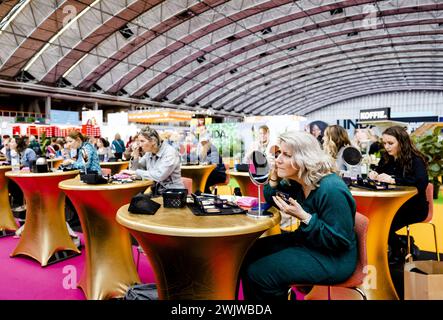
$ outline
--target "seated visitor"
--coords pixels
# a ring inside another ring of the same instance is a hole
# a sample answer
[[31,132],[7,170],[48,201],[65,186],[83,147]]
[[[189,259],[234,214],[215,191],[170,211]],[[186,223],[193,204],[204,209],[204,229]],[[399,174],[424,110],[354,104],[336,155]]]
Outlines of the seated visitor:
[[131,168],[127,170],[123,170],[122,173],[139,176],[139,178],[151,180],[157,182],[153,188],[153,194],[161,194],[166,188],[184,188],[181,178],[181,171],[180,158],[177,150],[170,146],[167,142],[163,142],[156,130],[146,126],[138,133],[138,144],[145,153],[142,157],[139,149],[136,144],[132,154],[133,160],[131,164]]
[[199,157],[200,164],[216,164],[217,166],[213,169],[208,178],[206,183],[204,193],[210,193],[210,187],[216,184],[226,182],[226,169],[218,152],[217,147],[213,144],[211,142],[208,134],[206,134],[200,138],[200,142],[197,149],[197,153]]
[[[265,185],[264,194],[267,201],[274,204],[281,212],[292,216],[301,221],[299,228],[295,231],[259,238],[247,253],[241,269],[241,277],[245,299],[261,301],[278,300],[286,300],[289,287],[293,284],[333,284],[345,281],[355,270],[358,252],[354,224],[356,208],[355,202],[349,190],[340,177],[335,174],[334,164],[321,148],[315,137],[305,132],[288,131],[279,136],[279,146],[281,152],[275,162],[275,168],[271,169],[269,185]],[[289,197],[288,203],[277,195],[277,191],[287,193]],[[282,179],[279,183],[278,178]]]

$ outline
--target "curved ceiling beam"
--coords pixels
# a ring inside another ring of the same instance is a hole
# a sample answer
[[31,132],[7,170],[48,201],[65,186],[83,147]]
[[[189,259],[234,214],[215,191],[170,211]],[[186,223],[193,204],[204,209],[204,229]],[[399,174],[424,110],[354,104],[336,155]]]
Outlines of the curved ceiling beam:
[[[276,112],[288,112],[287,108],[294,112],[299,112],[306,108],[317,100],[323,101],[329,99],[329,96],[335,94],[340,91],[345,91],[345,93],[351,92],[355,93],[362,88],[366,87],[382,87],[388,84],[394,83],[400,88],[403,84],[406,88],[410,83],[415,83],[418,81],[425,81],[429,80],[430,83],[436,84],[441,81],[441,77],[431,77],[427,75],[421,75],[422,78],[414,78],[411,74],[406,81],[403,77],[389,76],[378,77],[378,83],[361,81],[357,84],[355,79],[344,81],[342,83],[319,92],[301,97],[298,96],[294,98],[294,94],[292,93],[282,96],[275,101],[267,108],[263,106],[262,110],[269,114]],[[259,112],[255,111],[251,112],[255,114]],[[286,109],[285,109],[284,105],[286,105]]]
[[[352,61],[348,63],[343,63],[333,55],[327,55],[315,56],[303,61],[305,64],[313,62],[313,64],[306,67],[301,67],[297,62],[284,65],[274,68],[267,72],[261,77],[256,77],[246,80],[244,86],[247,86],[248,92],[252,92],[270,84],[274,83],[274,79],[293,75],[293,78],[305,75],[313,68],[319,67],[321,72],[332,71],[341,66],[349,66],[349,70],[357,68],[362,65],[373,62],[379,62],[385,60],[390,61],[394,61],[398,58],[404,60],[413,57],[415,60],[423,58],[443,58],[435,53],[433,49],[429,48],[428,50],[422,49],[412,49],[410,46],[407,50],[389,51],[385,51],[381,52],[378,50],[360,52],[358,50],[356,55],[352,55]],[[214,105],[212,100],[208,104],[217,109],[224,105],[237,104],[244,99],[244,93],[239,93],[227,86],[227,94]],[[358,65],[355,64],[354,61],[358,61]]]
[[[279,0],[277,1],[270,1],[257,4],[244,10],[234,11],[230,16],[224,16],[220,19],[215,21],[205,21],[207,25],[201,25],[197,22],[198,28],[195,30],[188,30],[181,39],[172,39],[172,42],[162,50],[150,56],[146,56],[145,60],[140,63],[125,74],[122,74],[112,87],[107,89],[108,92],[116,92],[138,77],[146,72],[148,73],[153,65],[178,50],[185,47],[189,47],[197,51],[193,53],[193,57],[191,61],[204,54],[206,50],[202,50],[194,45],[190,44],[208,34],[211,34],[218,30],[233,24],[239,19],[248,16],[256,15],[261,13],[281,6],[292,1],[286,0]],[[134,96],[140,96],[146,91],[143,86],[130,94]],[[198,15],[189,21],[189,27],[192,27],[193,20],[202,19]],[[220,40],[224,44],[229,43],[228,36]],[[213,11],[211,2],[207,4],[206,10]],[[245,6],[249,3],[244,2]],[[149,43],[145,45],[149,46]],[[216,12],[219,16],[221,15]]]
[[391,92],[412,91],[442,91],[442,85],[422,84],[424,85],[402,86],[385,86],[381,88],[362,88],[358,93],[348,94],[335,94],[331,96],[328,100],[315,105],[309,106],[311,107],[300,111],[301,115],[306,115],[313,112],[330,105],[351,99],[374,94],[387,93]]
[[[198,89],[202,93],[197,97],[193,96],[192,100],[188,98],[187,102],[191,104],[195,103],[218,90],[221,88],[225,88],[228,84],[238,79],[242,81],[247,81],[250,77],[251,70],[257,70],[265,68],[271,68],[274,64],[277,71],[281,66],[288,65],[285,62],[303,55],[311,54],[316,51],[320,53],[320,57],[332,54],[339,56],[343,55],[347,56],[353,52],[359,50],[375,48],[380,47],[380,48],[384,47],[388,48],[391,47],[391,43],[387,43],[383,45],[375,45],[362,48],[354,47],[359,41],[356,40],[351,43],[347,42],[350,49],[342,49],[344,48],[337,49],[335,44],[318,47],[306,50],[296,54],[292,54],[289,58],[285,57],[277,57],[271,60],[269,59],[261,64],[260,66],[248,68],[248,72],[237,73],[234,77],[227,77],[227,79],[221,83],[218,83],[217,86],[213,85],[207,89],[202,87],[198,88],[194,88],[183,94],[188,96],[190,91],[197,91],[194,89]],[[208,79],[208,81],[213,81],[223,76],[227,71],[221,71],[221,72]],[[255,57],[247,61],[242,62],[242,64],[254,63],[259,58]],[[304,63],[306,62],[298,58],[297,63]],[[219,99],[224,96],[224,92],[221,92]],[[429,43],[433,43],[435,40],[429,40]],[[335,52],[331,52],[330,50],[336,48]]]
[[244,96],[232,101],[231,104],[235,105],[234,110],[249,112],[254,107],[249,107],[254,104],[256,100],[268,99],[270,95],[276,88],[280,89],[291,88],[295,91],[302,88],[309,87],[316,84],[327,83],[331,80],[338,79],[342,76],[357,73],[366,73],[375,70],[379,72],[388,70],[405,71],[421,67],[426,68],[439,68],[443,67],[443,49],[438,62],[437,57],[431,55],[431,50],[424,55],[425,51],[419,51],[419,56],[413,57],[420,61],[408,61],[411,57],[405,56],[392,58],[376,59],[359,64],[358,67],[348,68],[350,65],[339,66],[323,69],[318,69],[318,73],[313,73],[308,77],[302,77],[303,71],[301,75],[288,73],[277,75],[282,83],[275,83],[271,82],[267,85],[259,86],[248,92],[250,99],[244,99]]
[[[60,6],[55,0],[46,7],[39,6],[31,1],[25,9],[26,4],[22,1],[20,9],[16,9],[14,13],[15,17],[11,17],[8,25],[11,27],[6,30],[4,25],[2,28],[4,32],[14,36],[16,43],[16,47],[8,46],[3,46],[2,53],[3,58],[0,67],[0,75],[6,77],[15,77],[23,68],[30,59],[58,32],[63,28],[62,21],[58,21],[57,17],[63,15],[63,11],[66,6],[72,6],[77,10],[82,10],[88,4],[78,3],[78,1],[69,0],[63,2]],[[27,27],[23,29],[22,24],[27,21]],[[37,15],[36,10],[40,10]],[[6,42],[3,38],[2,42]]]
[[308,113],[314,112],[328,105],[330,105],[351,99],[355,97],[357,98],[361,96],[366,96],[366,95],[383,93],[400,92],[406,91],[409,92],[417,91],[421,92],[426,91],[438,92],[442,92],[442,85],[424,84],[422,85],[416,85],[408,87],[390,87],[382,88],[378,90],[374,89],[372,90],[368,88],[364,89],[363,87],[361,90],[361,95],[358,96],[336,95],[330,98],[327,105],[323,103],[312,105],[309,109],[305,109],[305,115]]
[[[182,24],[189,24],[203,14],[211,11],[211,6],[217,6],[228,1],[226,0],[213,0],[198,3],[188,8],[185,12],[181,11],[177,11],[173,17],[167,19],[157,26],[150,28],[143,32],[131,41],[125,47],[121,49],[117,56],[112,56],[99,66],[92,75],[87,77],[83,82],[78,85],[81,89],[89,86],[96,82],[103,82],[102,77],[110,72],[117,79],[113,79],[110,87],[104,89],[109,92],[117,92],[138,75],[149,69],[150,66],[161,59],[205,34],[216,30],[226,24],[230,24],[230,20],[218,21],[215,23],[210,23],[202,30],[197,30],[191,33],[187,28],[185,37],[179,40],[173,39],[168,36],[168,32],[174,34],[173,30]],[[142,52],[150,50],[151,42],[158,37],[165,37],[164,45],[161,49],[139,62],[140,58],[133,59],[138,62],[130,65],[123,59],[131,60],[133,55]],[[256,12],[256,10],[265,10],[270,6],[278,6],[282,2],[288,1],[278,0],[280,1],[270,1],[265,4],[261,4],[256,7],[248,8],[252,12]],[[235,12],[234,17],[245,14],[241,12]],[[114,68],[117,72],[112,72]],[[123,66],[118,65],[123,64]]]
[[[436,57],[431,55],[431,51],[424,55],[425,51],[420,51],[413,62],[408,61],[410,56],[387,57],[387,54],[382,58],[372,59],[369,61],[359,63],[358,67],[351,63],[340,65],[339,61],[333,66],[326,68],[321,68],[318,73],[312,73],[309,78],[303,77],[303,86],[308,86],[313,83],[321,82],[327,79],[323,79],[332,75],[338,75],[344,72],[350,72],[355,68],[357,72],[361,68],[377,69],[393,67],[399,68],[398,62],[400,61],[402,67],[417,66],[423,65],[426,66],[434,66]],[[283,72],[279,72],[275,73],[275,77],[285,84],[274,83],[272,77],[267,83],[260,82],[250,88],[247,95],[255,96],[257,97],[246,100],[245,101],[243,95],[237,95],[229,100],[226,104],[232,104],[236,105],[235,110],[240,109],[240,105],[247,112],[249,112],[248,106],[254,104],[254,100],[266,98],[268,95],[265,91],[277,88],[288,87],[292,85],[288,83],[301,76],[302,75],[296,76],[297,71],[291,72],[285,72],[289,69],[284,69]],[[443,62],[443,54],[439,57]],[[217,111],[219,108],[212,107]]]
[[[393,50],[390,43],[382,45],[376,45],[364,47],[356,48],[352,48],[335,52],[330,52],[321,50],[317,50],[320,56],[311,56],[308,61],[315,61],[323,58],[324,57],[330,58],[329,62],[333,61],[332,58],[336,61],[340,61],[343,59],[340,59],[343,53],[347,54],[351,57],[355,57],[355,53],[366,52],[368,56],[375,56],[379,54],[395,53],[410,52],[415,52],[419,53],[426,50],[422,49],[416,50],[409,49],[405,50]],[[396,47],[408,47],[424,45],[436,45],[439,43],[435,41],[413,41],[411,42],[402,42],[397,44]],[[231,104],[231,106],[227,106],[223,103],[223,107],[227,109],[233,109],[235,106]],[[389,52],[382,51],[383,47],[393,51],[387,51]],[[279,68],[274,69],[274,72],[277,72],[281,70],[279,66]],[[440,49],[436,50],[435,47],[432,52],[440,51]],[[328,64],[322,61],[323,65],[327,65]],[[306,76],[309,76],[309,73],[305,73]],[[244,97],[245,99],[251,97]],[[245,74],[244,77],[248,77]],[[216,103],[215,107],[218,107]],[[307,52],[310,54],[312,52]],[[359,56],[364,56],[364,54]],[[356,67],[358,66],[356,63]]]
[[[308,84],[301,84],[294,86],[289,85],[282,87],[277,87],[267,93],[271,98],[259,98],[247,105],[234,109],[235,112],[242,112],[247,114],[254,111],[259,113],[264,110],[263,105],[274,100],[274,98],[289,91],[302,95],[302,93],[307,91],[306,88],[309,88],[309,93],[323,86],[327,87],[335,83],[339,83],[344,80],[357,73],[344,73],[329,82],[315,80]],[[398,73],[404,75],[412,74],[410,72],[416,72],[418,73],[422,71],[427,72],[431,74],[439,72],[441,75],[443,70],[443,65],[440,67],[436,67],[431,64],[427,67],[422,64],[407,70],[403,70],[396,68],[375,70],[373,71],[367,70],[368,75],[392,73],[393,74]],[[329,77],[330,80],[335,78],[333,77]]]
[[9,1],[1,1],[0,4],[0,34],[4,31],[20,12],[30,1],[31,0],[13,0]]
[[134,1],[128,6],[119,11],[114,15],[80,41],[75,47],[61,58],[54,67],[52,67],[42,79],[41,82],[46,83],[53,83],[55,82],[79,61],[89,52],[104,40],[116,32],[123,27],[124,27],[127,22],[135,19],[140,16],[143,12],[155,5],[160,1],[148,3],[144,0]]
[[[300,11],[291,1],[288,7],[296,11],[292,13],[282,12],[279,7],[275,9],[275,15],[272,15],[272,19],[256,23],[249,27],[242,27],[237,34],[230,34],[220,38],[218,41],[208,44],[198,52],[194,53],[191,57],[187,57],[179,61],[172,61],[170,67],[164,70],[158,75],[157,79],[149,79],[134,92],[135,96],[143,94],[154,85],[165,78],[163,75],[172,76],[179,70],[190,63],[194,62],[197,58],[203,54],[213,55],[211,52],[226,45],[231,46],[236,41],[240,41],[246,37],[256,34],[262,30],[286,23],[306,19],[306,15],[324,13],[334,9],[329,5],[321,6],[305,11]],[[216,58],[212,61],[208,61],[204,67],[198,66],[199,71],[192,72],[189,76],[182,77],[176,82],[172,88],[157,96],[156,99],[160,99],[166,96],[172,90],[180,86],[183,82],[191,79],[197,74],[211,66],[218,64],[231,57],[256,47],[259,43],[264,44],[272,42],[274,36],[270,35],[269,37],[256,37],[260,40],[251,44],[246,44],[228,56],[224,57]],[[251,14],[242,16],[242,20],[235,21],[233,17],[229,17],[232,23],[247,25],[252,23],[247,20],[252,20],[262,11],[256,12],[251,11]],[[344,2],[335,4],[335,7],[339,5],[344,8],[351,6],[355,6],[355,3],[348,1],[342,1]],[[226,41],[226,37],[232,37],[234,42]],[[360,20],[364,15],[360,14],[359,16]],[[371,1],[362,1],[363,4]],[[272,10],[268,9],[269,16]],[[295,33],[301,33],[300,29]]]
[[[381,73],[379,72],[373,81],[365,81],[356,75],[349,76],[342,80],[335,81],[330,85],[317,86],[317,91],[310,88],[306,90],[301,94],[296,94],[291,91],[282,94],[273,101],[270,101],[264,104],[260,107],[260,111],[256,110],[252,111],[256,113],[261,111],[272,112],[279,107],[279,106],[284,99],[291,98],[292,102],[300,104],[300,108],[303,108],[302,104],[310,103],[311,100],[318,97],[324,99],[329,93],[333,92],[341,87],[341,85],[345,87],[345,89],[351,92],[355,91],[353,87],[363,84],[372,85],[377,85],[377,82],[384,81],[397,80],[404,85],[408,85],[416,80],[416,74],[403,73],[401,72],[395,74],[391,73]],[[436,81],[440,81],[438,76],[430,72],[424,72],[418,75],[427,79],[433,79]]]
[[[76,85],[81,89],[86,89],[90,87],[122,61],[138,51],[158,36],[165,33],[186,21],[196,14],[201,14],[206,11],[207,6],[201,3],[196,2],[188,7],[184,7],[181,5],[170,5],[169,8],[162,8],[168,5],[168,1],[149,1],[151,4],[150,9],[142,12],[139,21],[125,21],[130,25],[137,29],[137,33],[119,46],[109,46],[105,48],[96,47],[96,54],[106,49],[107,56],[102,55],[94,64],[89,66],[82,77],[82,80]],[[159,13],[160,17],[154,20],[148,17],[151,12]],[[210,3],[219,4],[229,0],[215,0]]]
[[[184,92],[181,95],[174,99],[174,101],[179,101],[191,93],[201,88],[205,84],[196,84],[196,86],[191,89]],[[421,24],[425,22],[414,20],[413,22],[407,21],[401,22],[394,25],[386,26],[389,27],[395,27],[411,25],[416,24]],[[224,72],[217,73],[206,80],[206,84],[213,80],[217,79],[230,70],[224,70]],[[268,56],[273,53],[281,51],[287,48],[293,47],[296,44],[292,43],[292,44],[285,46],[267,53],[267,57]],[[225,83],[222,83],[222,85],[214,85],[206,90],[205,94],[209,94],[218,88],[223,87]],[[422,7],[423,11],[435,9],[435,4],[430,6]],[[186,81],[190,79],[195,78],[196,74],[193,73],[187,77]],[[237,64],[240,65],[244,65],[248,62],[250,62],[253,60],[245,61]],[[427,23],[438,23],[438,21],[430,19]],[[255,58],[256,60],[262,58],[259,54]],[[312,28],[316,27],[319,24],[313,24]],[[189,101],[192,104],[198,101]],[[224,57],[223,61],[230,57]],[[240,77],[242,75],[236,75],[236,78]],[[163,94],[162,95],[157,98],[162,98]],[[357,28],[352,31],[358,30]],[[180,84],[184,84],[181,81]],[[383,36],[386,37],[386,35]]]
[[[323,59],[313,58],[309,60],[316,61],[316,64],[305,68],[299,68],[298,65],[272,70],[261,77],[251,79],[247,88],[247,94],[241,93],[231,90],[221,99],[219,99],[218,103],[213,105],[211,100],[208,104],[218,109],[224,106],[234,106],[227,109],[237,108],[241,105],[252,102],[254,92],[258,92],[257,95],[261,97],[267,97],[266,91],[286,81],[297,79],[304,82],[311,79],[324,77],[323,73],[331,74],[341,70],[357,70],[365,65],[382,61],[391,61],[390,65],[397,65],[400,63],[407,62],[412,58],[416,59],[427,58],[438,63],[437,59],[442,60],[442,55],[437,56],[432,48],[426,49],[416,49],[408,48],[408,50],[391,51],[374,53],[366,52],[362,54],[352,56],[354,61],[359,61],[357,64],[353,62],[347,63],[343,63],[334,55],[329,55]],[[280,81],[273,81],[277,79]]]

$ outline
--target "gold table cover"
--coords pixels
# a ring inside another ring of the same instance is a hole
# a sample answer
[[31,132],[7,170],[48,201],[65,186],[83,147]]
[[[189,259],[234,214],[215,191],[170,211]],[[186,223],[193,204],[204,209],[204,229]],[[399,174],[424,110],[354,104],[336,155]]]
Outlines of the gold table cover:
[[100,162],[100,167],[103,168],[107,168],[111,169],[111,175],[117,174],[118,173],[123,170],[127,169],[129,166],[129,161],[117,161],[115,162]]
[[216,166],[216,164],[211,164],[207,165],[181,165],[181,176],[191,178],[193,181],[192,188],[192,192],[197,192],[195,191],[199,190],[204,193],[205,186],[208,178],[210,174]]
[[50,169],[58,169],[63,162],[65,160],[62,158],[56,158],[52,159],[48,159],[47,161]]
[[[257,185],[254,184],[251,179],[248,172],[240,172],[233,170],[228,170],[227,173],[230,177],[235,179],[237,182],[240,188],[241,192],[243,196],[258,197],[258,189]],[[261,189],[261,201],[264,202],[264,196],[263,192],[264,186],[262,186]]]
[[9,199],[8,180],[5,175],[6,172],[11,171],[12,166],[0,166],[0,231],[8,230],[13,231],[17,230],[17,225],[11,210]]
[[[128,204],[118,210],[116,219],[119,223],[128,228],[141,245],[149,260],[156,276],[157,287],[160,299],[203,299],[214,300],[235,299],[235,294],[238,275],[243,259],[248,249],[259,236],[280,222],[280,216],[278,212],[271,218],[265,218],[257,219],[243,215],[211,216],[195,216],[189,208],[170,209],[162,207],[153,215],[136,215],[128,212]],[[155,201],[162,203],[162,198],[156,198]]]
[[368,277],[365,282],[365,287],[362,287],[366,294],[369,300],[398,300],[399,298],[395,290],[390,273],[387,255],[388,249],[388,237],[391,224],[394,217],[399,208],[410,198],[417,193],[416,187],[397,187],[397,189],[390,191],[378,191],[364,190],[356,188],[351,188],[351,192],[357,204],[357,211],[363,214],[369,218],[367,241]]
[[6,172],[5,176],[16,182],[23,192],[27,207],[25,225],[18,244],[11,256],[15,256],[21,254],[29,256],[40,262],[41,266],[46,266],[50,258],[58,251],[69,250],[79,253],[81,253],[71,239],[66,226],[64,204],[65,206],[65,196],[58,187],[59,182],[72,178],[78,175],[79,171],[42,173],[34,173],[19,171],[12,171]]
[[129,203],[134,195],[145,190],[153,181],[137,181],[132,183],[118,184],[88,185],[77,179],[62,181],[59,186],[66,194],[72,202],[79,216],[85,240],[85,265],[79,285],[88,299],[94,300],[116,298],[124,296],[129,286],[141,282],[135,267],[130,236],[127,230],[115,221],[115,214],[122,205]]

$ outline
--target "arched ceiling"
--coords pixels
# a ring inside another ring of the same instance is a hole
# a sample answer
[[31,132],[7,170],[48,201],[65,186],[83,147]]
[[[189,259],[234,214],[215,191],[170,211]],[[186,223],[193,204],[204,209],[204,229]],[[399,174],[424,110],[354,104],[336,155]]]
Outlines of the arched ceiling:
[[5,80],[59,87],[76,92],[92,92],[147,101],[162,102],[180,107],[198,106],[216,111],[248,115],[297,114],[303,115],[338,101],[368,94],[404,90],[443,90],[443,0],[351,0],[343,1],[309,0],[294,1],[284,0],[81,0],[12,0],[0,2],[0,77]]

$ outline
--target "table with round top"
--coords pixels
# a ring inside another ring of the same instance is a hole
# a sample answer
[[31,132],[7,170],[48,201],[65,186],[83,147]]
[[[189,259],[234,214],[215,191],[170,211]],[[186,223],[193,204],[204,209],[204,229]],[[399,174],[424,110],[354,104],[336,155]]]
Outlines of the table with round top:
[[79,285],[88,299],[94,300],[116,298],[124,296],[129,286],[141,282],[136,270],[132,253],[132,247],[129,232],[115,221],[115,214],[122,205],[130,203],[133,196],[149,187],[153,182],[148,180],[140,181],[135,181],[131,183],[115,184],[89,185],[82,182],[78,179],[70,179],[60,183],[59,187],[63,190],[72,202],[78,214],[84,235],[85,245],[85,265]]
[[[240,188],[240,190],[243,196],[259,197],[258,196],[258,187],[252,182],[248,172],[240,172],[233,170],[228,170],[226,173],[236,180]],[[262,201],[266,201],[264,199],[263,190],[263,186],[261,189],[261,197]]]
[[0,232],[5,235],[7,234],[7,231],[13,231],[17,230],[17,225],[11,210],[9,199],[8,180],[5,176],[5,172],[11,171],[12,167],[10,166],[0,166]]
[[100,167],[103,168],[107,168],[111,169],[111,175],[117,174],[118,173],[123,170],[128,169],[129,165],[129,161],[116,161],[114,162],[100,162]]
[[48,164],[50,169],[58,169],[63,162],[65,160],[62,158],[56,158],[52,159],[47,159]]
[[395,190],[377,190],[379,191],[366,190],[353,187],[350,190],[356,202],[358,212],[368,217],[369,221],[367,237],[367,250],[368,274],[365,280],[365,284],[362,288],[365,292],[369,300],[396,300],[400,299],[395,290],[390,273],[387,254],[388,254],[388,238],[391,224],[396,213],[401,206],[409,199],[417,193],[416,187],[409,187],[397,186]]
[[192,188],[192,192],[197,192],[195,191],[199,190],[204,193],[206,183],[209,176],[212,171],[216,168],[216,164],[200,165],[185,165],[181,164],[181,176],[191,178],[193,181]]
[[[119,223],[127,228],[139,242],[147,256],[155,273],[158,291],[160,299],[205,299],[215,300],[235,299],[236,286],[239,271],[246,252],[257,238],[280,221],[280,215],[276,212],[272,218],[264,218],[258,219],[243,215],[205,216],[195,216],[188,207],[175,209],[162,207],[153,215],[140,215],[128,213],[128,204],[118,210],[116,218]],[[154,198],[158,203],[162,203],[162,198]]]
[[68,232],[65,219],[65,195],[58,187],[59,182],[77,176],[79,172],[78,170],[64,172],[60,171],[47,173],[34,173],[19,171],[8,171],[5,175],[16,183],[20,187],[23,192],[26,203],[26,215],[24,229],[22,233],[18,245],[10,256],[16,256],[21,254],[29,256],[40,262],[41,266],[46,266],[53,255],[59,251],[72,251],[76,253],[81,253],[73,242]]

